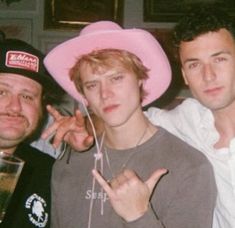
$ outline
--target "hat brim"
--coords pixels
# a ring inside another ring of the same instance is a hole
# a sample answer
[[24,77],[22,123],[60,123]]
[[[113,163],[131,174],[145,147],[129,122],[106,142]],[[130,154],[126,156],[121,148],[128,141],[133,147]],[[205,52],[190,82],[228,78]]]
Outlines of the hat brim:
[[134,54],[140,58],[143,63],[149,70],[148,74],[149,78],[144,83],[143,87],[147,94],[142,103],[142,106],[146,106],[161,96],[167,89],[171,81],[171,68],[167,56],[157,41],[151,34],[144,30],[138,29],[127,29],[123,30],[115,30],[88,34],[71,39],[59,45],[49,52],[44,61],[44,63],[48,71],[63,89],[76,99],[76,100],[86,102],[81,94],[77,90],[74,84],[69,77],[69,71],[74,65],[79,57],[84,54],[87,54],[94,50],[105,49],[109,48],[116,49],[126,50]]
[[[52,79],[47,75],[48,76],[42,75],[43,74],[33,72],[18,68],[6,68],[8,67],[2,68],[0,66],[0,73],[8,73],[20,75],[28,78],[32,80],[37,82],[38,83],[43,87],[51,82]],[[49,85],[48,86],[49,88]]]

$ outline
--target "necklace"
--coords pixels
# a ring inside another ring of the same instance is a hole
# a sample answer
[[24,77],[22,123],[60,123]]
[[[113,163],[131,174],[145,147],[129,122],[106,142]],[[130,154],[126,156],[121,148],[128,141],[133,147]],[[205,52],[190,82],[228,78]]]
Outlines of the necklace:
[[[104,147],[104,151],[105,157],[108,167],[109,170],[111,174],[112,178],[114,178],[116,176],[111,167],[111,164],[107,149],[108,148]],[[131,153],[130,154],[125,161],[121,166],[119,170],[120,170],[120,172],[124,169],[133,156],[136,154],[138,150],[137,149],[133,149],[135,150]],[[145,128],[143,133],[142,133],[135,146],[136,148],[140,145],[146,134],[149,127],[149,126],[148,122]],[[109,180],[108,181],[109,183]]]

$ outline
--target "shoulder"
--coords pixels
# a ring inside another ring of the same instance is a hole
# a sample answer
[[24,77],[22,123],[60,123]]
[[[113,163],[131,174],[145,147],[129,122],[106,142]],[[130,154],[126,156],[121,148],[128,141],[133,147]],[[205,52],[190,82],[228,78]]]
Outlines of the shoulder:
[[84,167],[85,168],[93,166],[94,161],[94,157],[97,152],[97,150],[95,146],[94,146],[88,150],[84,152],[80,152],[70,149],[65,151],[65,153],[59,158],[57,158],[53,167],[54,172],[62,172],[62,170],[67,170],[69,173],[70,171],[71,170],[78,170],[80,173],[81,167]]
[[172,122],[173,124],[177,124],[176,122],[177,120],[180,124],[183,120],[184,123],[187,119],[191,121],[193,120],[195,116],[200,116],[202,111],[202,110],[206,109],[195,99],[191,98],[188,98],[184,100],[179,104],[173,108],[169,110],[170,109],[161,109],[154,107],[150,107],[145,113],[145,115],[149,118],[151,122],[157,125],[162,125],[164,126],[169,124]]
[[164,110],[164,111],[159,113],[161,118],[178,119],[178,118],[191,119],[195,118],[195,116],[201,116],[207,109],[196,100],[197,99],[191,98],[186,98],[182,103],[178,105],[174,108],[170,110]]
[[38,164],[40,166],[52,166],[55,160],[54,158],[33,147],[28,144],[24,143],[23,143],[18,146],[16,151],[15,154],[28,163],[34,164]]
[[162,128],[159,128],[159,133],[160,137],[158,141],[160,142],[161,150],[162,152],[166,154],[162,156],[168,156],[171,161],[175,164],[179,163],[179,165],[187,167],[191,169],[194,167],[200,167],[203,165],[210,167],[210,164],[208,160],[204,154],[172,134],[166,130]]

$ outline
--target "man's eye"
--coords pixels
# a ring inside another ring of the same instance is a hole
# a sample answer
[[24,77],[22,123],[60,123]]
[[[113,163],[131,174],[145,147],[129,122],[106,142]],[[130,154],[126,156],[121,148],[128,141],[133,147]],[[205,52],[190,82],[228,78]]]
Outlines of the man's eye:
[[26,100],[31,101],[33,100],[33,96],[28,95],[24,94],[22,94],[22,98]]
[[0,90],[0,94],[1,96],[6,94],[6,91],[4,90]]
[[199,63],[197,62],[193,62],[189,64],[188,67],[189,69],[193,69],[197,67],[198,65],[199,67]]
[[96,85],[97,84],[94,83],[86,85],[86,89],[89,90],[95,89],[96,87]]
[[218,62],[222,62],[228,60],[224,57],[217,57],[215,60],[215,62],[220,63]]
[[123,79],[123,75],[119,75],[112,77],[111,81],[114,82],[118,82],[122,80]]

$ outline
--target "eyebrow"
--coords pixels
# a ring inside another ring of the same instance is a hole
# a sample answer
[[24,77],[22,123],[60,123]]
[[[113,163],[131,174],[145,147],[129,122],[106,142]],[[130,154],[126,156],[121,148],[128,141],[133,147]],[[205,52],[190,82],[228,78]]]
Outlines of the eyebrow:
[[[124,73],[122,72],[124,71],[109,72],[111,71],[107,72],[104,74],[98,76],[100,76],[110,78],[108,77],[112,77],[118,74]],[[86,85],[88,83],[94,83],[99,81],[99,79],[95,79],[93,80],[88,81],[90,80],[88,80],[82,83],[82,85]]]
[[222,54],[232,55],[231,54],[229,51],[219,51],[221,52],[217,52],[213,54],[212,53],[212,57],[218,56]]
[[95,83],[99,81],[97,80],[92,80],[90,81],[86,81],[82,83],[82,85],[86,85],[91,83]]
[[[40,93],[27,89],[23,88],[25,89],[22,89],[22,91],[30,94],[35,97],[39,95]],[[12,88],[10,84],[5,82],[1,82],[0,80],[0,85],[4,86],[8,88]]]

